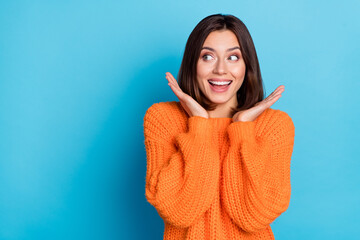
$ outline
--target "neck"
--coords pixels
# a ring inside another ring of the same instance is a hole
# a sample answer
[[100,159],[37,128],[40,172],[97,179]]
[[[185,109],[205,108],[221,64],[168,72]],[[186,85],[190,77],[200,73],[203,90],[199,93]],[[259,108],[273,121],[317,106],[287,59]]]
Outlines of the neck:
[[218,104],[216,107],[216,109],[212,111],[208,111],[209,115],[209,118],[230,118],[234,117],[231,114],[231,107],[236,107],[238,103],[237,100],[236,96],[235,96],[227,102],[222,104]]
[[209,118],[231,118],[234,116],[231,116],[231,108],[229,106],[223,105],[218,105],[215,110],[211,111],[208,111],[209,115]]

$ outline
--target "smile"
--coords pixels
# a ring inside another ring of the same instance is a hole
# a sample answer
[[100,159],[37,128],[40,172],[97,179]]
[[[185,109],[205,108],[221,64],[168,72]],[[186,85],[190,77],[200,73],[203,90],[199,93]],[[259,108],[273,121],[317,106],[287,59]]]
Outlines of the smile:
[[232,81],[231,80],[227,81],[218,81],[218,80],[216,81],[212,80],[208,80],[209,83],[214,86],[214,85],[221,86],[226,85],[230,85]]
[[226,80],[210,79],[212,80],[208,80],[210,87],[213,92],[219,93],[226,92],[229,88],[232,82],[231,80]]

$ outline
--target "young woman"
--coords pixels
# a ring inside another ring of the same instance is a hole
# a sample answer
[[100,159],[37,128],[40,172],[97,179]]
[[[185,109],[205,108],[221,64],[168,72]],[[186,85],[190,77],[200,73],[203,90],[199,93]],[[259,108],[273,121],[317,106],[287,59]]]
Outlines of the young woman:
[[274,239],[270,224],[288,208],[291,193],[290,174],[290,162],[294,144],[295,128],[291,118],[283,111],[269,108],[280,98],[284,88],[282,84],[264,100],[262,81],[258,60],[252,39],[244,23],[232,15],[215,14],[204,18],[193,30],[188,39],[178,77],[179,85],[171,73],[166,73],[166,78],[171,89],[180,101],[155,103],[147,111],[144,118],[144,129],[147,164],[145,195],[148,202],[154,206],[165,223],[164,239]]

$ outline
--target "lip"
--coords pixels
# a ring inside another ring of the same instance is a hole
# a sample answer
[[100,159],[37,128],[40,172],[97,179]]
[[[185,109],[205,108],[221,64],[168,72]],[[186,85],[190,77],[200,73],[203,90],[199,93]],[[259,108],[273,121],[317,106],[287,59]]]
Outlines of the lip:
[[227,79],[213,78],[212,79],[208,79],[209,82],[210,80],[213,81],[231,81],[232,83],[232,80],[228,79]]
[[[209,79],[208,82],[212,91],[218,93],[222,93],[227,91],[230,87],[233,81],[229,79],[225,79],[213,78],[214,79]],[[230,84],[220,88],[221,87],[215,87],[211,84],[210,83],[209,81],[220,81],[218,82],[223,81],[230,81]]]

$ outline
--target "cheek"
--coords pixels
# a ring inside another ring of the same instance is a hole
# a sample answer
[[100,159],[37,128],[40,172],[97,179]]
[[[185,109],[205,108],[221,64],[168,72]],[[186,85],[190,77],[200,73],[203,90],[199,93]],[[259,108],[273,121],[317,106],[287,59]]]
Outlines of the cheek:
[[232,71],[233,75],[237,77],[238,78],[243,78],[245,75],[246,69],[245,65],[240,65],[242,66],[237,66],[232,69]]
[[197,76],[201,78],[204,77],[205,77],[211,72],[211,68],[210,64],[203,64],[199,63],[197,66]]
[[202,64],[198,64],[197,67],[197,81],[199,85],[199,87],[203,92],[204,88],[203,90],[203,84],[204,86],[203,80],[206,76],[206,73],[204,71],[204,67],[200,65]]

